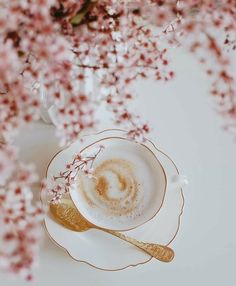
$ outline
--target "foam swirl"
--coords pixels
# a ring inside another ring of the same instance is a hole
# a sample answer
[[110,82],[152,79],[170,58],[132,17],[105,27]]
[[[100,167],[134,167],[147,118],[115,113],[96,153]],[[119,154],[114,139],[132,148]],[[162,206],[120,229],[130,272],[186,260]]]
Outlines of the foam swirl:
[[131,163],[125,160],[121,159],[111,159],[104,161],[98,166],[96,168],[94,172],[95,179],[88,182],[84,177],[80,176],[78,181],[79,187],[80,192],[82,192],[84,198],[89,205],[93,207],[97,207],[101,208],[110,214],[114,216],[120,216],[127,215],[133,212],[139,206],[140,200],[139,184],[135,176],[133,171],[133,167]]

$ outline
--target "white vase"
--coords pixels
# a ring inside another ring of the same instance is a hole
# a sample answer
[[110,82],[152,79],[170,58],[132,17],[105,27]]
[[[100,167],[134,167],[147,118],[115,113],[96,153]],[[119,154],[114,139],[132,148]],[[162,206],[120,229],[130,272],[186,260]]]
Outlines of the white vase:
[[[41,118],[45,123],[57,125],[58,121],[57,116],[57,107],[53,101],[49,99],[47,92],[44,87],[43,84],[38,83],[37,87],[39,91],[39,94],[41,102],[40,114]],[[93,98],[94,96],[98,97],[96,96],[101,93],[101,89],[100,91],[99,88],[98,82],[96,77],[91,70],[87,69],[88,70],[82,70],[85,76],[85,80],[78,85],[78,90],[83,93],[90,95],[93,100],[98,100],[98,98]],[[66,101],[65,100],[65,95],[64,97],[62,93],[62,100]],[[57,90],[57,86],[55,83],[55,90]]]
[[52,124],[56,125],[57,124],[56,107],[54,103],[50,101],[45,90],[44,86],[41,83],[39,87],[39,92],[41,103],[40,112],[40,116],[43,121],[48,124]]

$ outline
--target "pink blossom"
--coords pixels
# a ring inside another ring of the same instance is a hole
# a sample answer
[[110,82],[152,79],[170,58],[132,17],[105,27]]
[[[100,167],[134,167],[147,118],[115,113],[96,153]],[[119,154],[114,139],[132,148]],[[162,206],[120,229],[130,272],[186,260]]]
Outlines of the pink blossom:
[[[31,185],[38,180],[32,166],[20,163],[14,148],[10,145],[11,139],[23,125],[38,119],[40,115],[40,107],[46,105],[54,105],[57,131],[63,146],[77,139],[83,130],[87,130],[96,124],[94,113],[100,103],[104,103],[112,116],[114,123],[123,126],[127,131],[128,136],[134,140],[143,140],[150,128],[147,122],[129,108],[131,100],[135,99],[135,91],[132,86],[135,81],[149,78],[167,82],[173,79],[176,75],[171,66],[170,51],[172,47],[183,46],[198,59],[210,80],[212,97],[215,101],[219,112],[226,120],[226,130],[236,130],[236,105],[235,76],[229,54],[236,51],[236,0],[221,1],[211,0],[170,0],[166,1],[154,0],[121,1],[107,0],[92,1],[88,0],[12,0],[1,1],[0,18],[0,139],[6,143],[0,147],[0,268],[18,274],[26,276],[28,280],[32,279],[31,271],[37,259],[38,244],[40,239],[39,226],[42,210],[32,203]],[[98,153],[85,155],[79,154],[57,175],[51,180],[49,188],[54,202],[58,201],[69,189],[79,171],[83,171],[92,177],[92,165]],[[44,90],[47,97],[46,101],[40,98],[39,86]],[[94,90],[86,91],[87,84],[95,86]],[[87,78],[92,75],[92,84]]]
[[50,177],[44,182],[43,191],[51,195],[51,202],[56,203],[60,202],[61,198],[68,193],[69,193],[70,189],[74,184],[78,174],[82,172],[84,174],[90,179],[94,178],[93,171],[93,165],[98,156],[104,148],[101,144],[94,152],[94,154],[87,154],[83,153],[75,154],[73,160],[66,164],[66,168],[57,174],[50,178]]
[[0,156],[4,163],[7,163],[8,172],[4,173],[0,172],[0,181],[5,183],[0,185],[0,246],[0,269],[21,275],[27,278],[31,275],[32,270],[37,263],[37,256],[39,249],[39,244],[42,232],[40,223],[42,219],[43,212],[39,203],[33,204],[32,200],[33,198],[31,187],[34,182],[38,181],[33,166],[17,162],[16,152],[13,147],[5,145],[0,145]]
[[11,156],[9,153],[10,150],[4,150],[0,149],[0,186],[3,186],[6,182],[11,176],[13,172],[14,168],[15,162],[11,160]]

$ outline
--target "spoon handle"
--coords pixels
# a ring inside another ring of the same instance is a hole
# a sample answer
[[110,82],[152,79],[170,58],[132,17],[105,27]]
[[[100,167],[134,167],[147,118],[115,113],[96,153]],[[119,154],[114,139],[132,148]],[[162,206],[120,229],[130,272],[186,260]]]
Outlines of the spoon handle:
[[134,245],[150,255],[151,256],[163,262],[171,262],[174,257],[174,252],[171,248],[166,246],[153,243],[148,243],[140,241],[138,241],[135,239],[127,236],[121,233],[115,231],[109,230],[102,230],[117,237]]

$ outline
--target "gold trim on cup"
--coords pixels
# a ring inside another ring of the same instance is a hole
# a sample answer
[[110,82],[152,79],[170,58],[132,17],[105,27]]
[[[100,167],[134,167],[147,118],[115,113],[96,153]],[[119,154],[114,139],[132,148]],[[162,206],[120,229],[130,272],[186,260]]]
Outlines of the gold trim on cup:
[[[161,168],[164,175],[164,179],[165,183],[164,188],[164,192],[162,200],[160,206],[152,217],[142,223],[139,224],[134,227],[127,229],[119,229],[117,230],[113,229],[111,230],[118,231],[129,231],[141,226],[149,221],[155,217],[158,213],[163,205],[167,187],[167,177],[164,169],[161,163],[153,152],[153,151],[148,148],[147,146],[142,143],[136,143],[141,145],[144,147],[150,152],[151,152],[154,157],[159,164]],[[120,139],[126,141],[132,142],[133,141],[122,137],[116,136],[112,136],[110,137],[105,137],[90,144],[85,147],[79,151],[81,153],[85,151],[88,148],[102,141],[110,139]],[[95,226],[100,227],[102,227],[101,226],[94,224]]]

